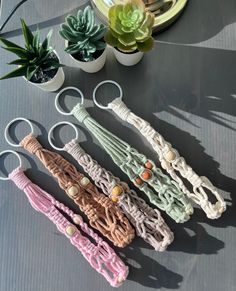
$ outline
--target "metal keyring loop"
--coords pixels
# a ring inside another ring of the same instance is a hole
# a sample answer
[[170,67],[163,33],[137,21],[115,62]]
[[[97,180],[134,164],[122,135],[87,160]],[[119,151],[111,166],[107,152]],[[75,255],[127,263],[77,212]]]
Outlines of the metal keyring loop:
[[9,145],[13,146],[14,147],[20,147],[20,144],[16,144],[10,141],[9,137],[10,137],[9,133],[9,129],[13,123],[14,124],[17,121],[23,121],[27,123],[30,126],[31,132],[29,133],[34,134],[34,129],[32,124],[28,119],[21,117],[17,117],[19,118],[16,118],[10,121],[6,126],[4,131],[4,135],[5,139]]
[[80,94],[81,100],[80,104],[83,104],[84,102],[84,96],[81,90],[75,87],[71,86],[70,87],[66,87],[64,88],[60,91],[58,93],[55,98],[55,106],[58,112],[62,114],[62,115],[69,116],[73,114],[72,112],[66,112],[62,111],[62,110],[59,104],[59,98],[63,92],[67,91],[68,90],[74,90]]
[[115,85],[119,90],[120,96],[116,97],[122,99],[123,95],[123,91],[121,87],[116,81],[110,80],[104,80],[97,84],[93,91],[93,100],[96,106],[97,106],[102,109],[107,109],[105,110],[109,109],[109,105],[105,106],[102,105],[98,103],[98,101],[96,99],[96,95],[98,88],[100,88],[103,84],[107,84],[107,83]]
[[53,125],[50,129],[48,133],[48,140],[51,147],[59,151],[64,151],[64,147],[60,148],[54,145],[52,141],[52,134],[55,128],[60,125],[68,125],[72,127],[74,129],[75,133],[75,139],[78,140],[78,136],[79,136],[78,130],[75,126],[75,125],[71,123],[66,121],[61,121],[63,122],[59,122]]
[[[5,150],[1,152],[0,153],[0,157],[1,157],[5,154],[6,154],[10,153],[15,155],[18,159],[19,163],[19,167],[22,167],[22,160],[19,154],[16,152],[12,150]],[[0,180],[10,180],[10,178],[8,177],[4,177],[0,176]]]

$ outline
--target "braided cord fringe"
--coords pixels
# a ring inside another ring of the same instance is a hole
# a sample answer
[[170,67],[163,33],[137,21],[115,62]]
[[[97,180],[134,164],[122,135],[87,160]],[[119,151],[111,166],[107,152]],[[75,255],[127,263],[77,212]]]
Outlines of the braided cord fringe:
[[142,198],[138,197],[135,191],[130,189],[126,183],[120,181],[119,177],[114,177],[113,174],[102,167],[88,154],[83,150],[76,140],[73,140],[64,146],[64,150],[68,152],[83,168],[93,180],[96,186],[103,190],[101,191],[109,196],[113,200],[117,200],[118,204],[135,228],[137,235],[144,239],[148,243],[153,246],[156,251],[164,251],[173,240],[174,236],[167,225],[164,221],[159,211],[148,206]]
[[[152,161],[148,161],[147,158],[136,150],[103,127],[93,119],[81,104],[77,104],[73,109],[72,112],[79,122],[83,123],[88,129],[99,141],[103,147],[111,157],[116,164],[127,174],[132,182],[147,195],[150,201],[151,202],[158,207],[163,210],[178,223],[188,220],[193,211],[192,206],[184,193],[182,193],[176,182],[172,180],[159,169],[155,165]],[[146,167],[147,161],[149,169]],[[157,196],[154,191],[158,192]]]
[[98,191],[97,187],[92,184],[84,175],[78,172],[74,166],[57,153],[44,149],[34,136],[30,134],[21,141],[21,145],[29,152],[37,156],[38,159],[42,162],[45,167],[57,180],[61,188],[66,191],[69,197],[73,199],[75,203],[79,206],[81,211],[88,217],[90,225],[102,233],[106,237],[113,242],[115,246],[123,247],[131,242],[135,235],[134,230],[127,219],[118,207],[116,207],[108,197]]
[[[226,203],[217,190],[207,178],[203,176],[198,176],[180,155],[177,150],[173,148],[171,144],[166,141],[148,122],[137,116],[129,110],[123,101],[119,97],[112,102],[107,106],[114,111],[116,115],[123,120],[137,128],[142,135],[146,138],[158,155],[160,161],[162,166],[179,185],[181,189],[184,193],[204,210],[208,218],[213,219],[219,218],[226,209]],[[188,190],[181,179],[176,172],[179,172],[183,178],[188,180],[192,186],[192,193]],[[210,191],[215,197],[217,201],[214,205],[208,200],[208,196],[205,190]]]
[[[73,245],[78,249],[93,268],[98,272],[103,275],[110,284],[115,287],[120,286],[127,276],[128,272],[128,268],[116,254],[112,248],[95,233],[88,226],[83,220],[82,217],[76,214],[66,206],[55,199],[51,195],[44,191],[38,186],[30,181],[25,175],[22,169],[19,167],[9,174],[9,178],[14,182],[16,186],[24,192],[33,208],[37,211],[39,211],[48,217],[57,227],[59,231],[68,237],[72,245]],[[62,211],[65,213],[73,220],[77,227],[68,220],[61,212]],[[82,231],[88,235],[88,237],[83,236],[78,228],[79,225]],[[89,238],[94,240],[96,244],[92,243]]]

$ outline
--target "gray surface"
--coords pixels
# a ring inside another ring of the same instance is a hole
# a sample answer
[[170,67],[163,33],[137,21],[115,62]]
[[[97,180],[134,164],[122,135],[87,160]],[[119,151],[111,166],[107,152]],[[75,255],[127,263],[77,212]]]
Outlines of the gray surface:
[[[146,119],[178,149],[197,172],[208,176],[216,186],[220,188],[229,206],[222,218],[216,221],[209,221],[201,211],[197,209],[191,221],[181,226],[165,218],[175,233],[175,240],[166,253],[156,253],[138,237],[129,247],[119,251],[130,266],[130,275],[120,290],[139,291],[160,289],[162,290],[201,291],[234,291],[236,287],[235,268],[236,256],[236,226],[234,201],[236,162],[235,146],[236,112],[235,58],[236,42],[236,6],[235,1],[191,0],[181,19],[167,31],[157,37],[158,41],[154,50],[148,54],[138,66],[131,68],[126,68],[116,63],[111,54],[105,67],[100,73],[92,75],[81,72],[63,51],[63,42],[55,32],[53,40],[63,62],[67,64],[65,86],[74,85],[82,89],[86,97],[86,104],[95,118],[108,128],[156,161],[156,155],[135,130],[123,124],[110,113],[94,108],[91,99],[92,90],[99,81],[108,78],[116,80],[123,86],[126,104],[135,112]],[[67,239],[56,230],[55,226],[42,215],[35,212],[28,203],[25,196],[11,182],[1,182],[0,187],[0,291],[28,291],[59,291],[96,290],[101,291],[112,290],[103,278],[91,269],[75,248],[68,243]],[[21,79],[0,82],[1,102],[0,112],[1,132],[9,120],[18,116],[24,116],[31,119],[36,125],[40,141],[49,148],[46,136],[47,131],[54,123],[64,118],[53,108],[55,93],[50,94],[28,85]],[[24,161],[28,176],[54,196],[75,210],[75,205],[68,199],[55,182],[35,159],[24,153]],[[127,181],[127,177],[118,169],[87,131],[80,127],[82,146],[103,165]],[[57,32],[60,20],[57,16],[61,14],[55,1],[44,1],[43,9],[56,18],[46,22],[39,20],[43,35],[51,25]],[[0,50],[0,66],[1,74],[9,69],[5,63],[12,59],[12,55]],[[38,5],[36,0],[31,2],[29,11],[26,3],[23,14],[30,23],[35,23],[32,18],[35,12],[33,7]],[[73,132],[65,127],[55,134],[65,142],[73,137]],[[22,122],[12,134],[20,138],[28,131]],[[21,36],[17,30],[5,35],[11,39],[21,43]],[[7,170],[14,168],[16,161],[9,156],[5,161]],[[0,150],[9,148],[1,134],[0,141]],[[65,103],[70,107],[76,98],[66,97]],[[113,97],[116,93],[109,87],[104,95]],[[54,3],[55,12],[50,10],[52,5],[47,3]],[[75,122],[72,117],[65,119]]]

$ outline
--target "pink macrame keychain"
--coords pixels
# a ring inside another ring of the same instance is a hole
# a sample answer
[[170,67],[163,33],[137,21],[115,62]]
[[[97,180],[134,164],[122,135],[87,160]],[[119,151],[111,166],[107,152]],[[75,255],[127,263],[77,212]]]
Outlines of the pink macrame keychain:
[[[22,162],[18,152],[7,150],[0,153],[0,157],[6,154],[14,154],[18,158],[20,166],[14,170],[6,177],[0,177],[0,180],[10,180],[14,182],[17,187],[25,193],[32,207],[37,211],[42,213],[46,216],[57,226],[58,230],[66,236],[70,241],[82,254],[89,263],[98,273],[102,274],[113,287],[119,287],[126,278],[128,274],[128,268],[109,245],[98,236],[83,220],[81,216],[76,214],[63,204],[58,201],[27,178],[22,169]],[[74,222],[71,222],[61,213],[65,213]],[[80,227],[83,233],[87,234],[88,237],[85,237],[78,228]]]
[[[172,243],[174,236],[172,232],[162,217],[160,211],[151,207],[140,197],[137,194],[134,190],[130,189],[127,183],[123,182],[96,162],[92,157],[83,150],[79,144],[78,139],[79,134],[77,129],[71,122],[63,121],[54,125],[49,131],[48,136],[48,140],[50,144],[55,150],[68,152],[78,163],[91,178],[97,187],[101,189],[103,193],[110,197],[111,200],[120,207],[126,216],[133,225],[136,231],[136,234],[152,246],[153,246],[156,251],[163,251]],[[52,141],[52,134],[54,129],[60,125],[69,125],[74,129],[76,138],[65,144],[63,148],[55,146]]]

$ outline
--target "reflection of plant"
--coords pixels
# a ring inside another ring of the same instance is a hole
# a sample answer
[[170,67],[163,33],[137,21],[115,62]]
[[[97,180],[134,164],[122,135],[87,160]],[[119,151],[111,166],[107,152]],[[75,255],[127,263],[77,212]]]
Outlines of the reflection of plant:
[[103,24],[97,25],[94,22],[94,13],[89,5],[83,11],[79,10],[76,17],[71,15],[66,17],[66,23],[62,24],[59,32],[61,36],[69,42],[68,47],[64,50],[70,54],[79,54],[82,61],[93,61],[94,59],[93,54],[98,50],[103,50],[106,45],[103,40],[105,32],[106,32],[106,28]]
[[21,19],[22,31],[24,36],[25,42],[25,48],[22,47],[3,38],[0,38],[0,41],[5,45],[4,49],[16,54],[19,58],[9,63],[11,65],[18,65],[18,68],[9,73],[2,77],[0,79],[4,79],[22,76],[24,76],[29,80],[36,74],[41,71],[41,72],[45,72],[62,66],[56,58],[52,56],[53,50],[49,45],[52,33],[51,29],[45,39],[41,45],[38,30],[34,35],[28,27],[23,19]]
[[131,0],[124,4],[119,4],[112,6],[109,10],[109,30],[105,37],[106,42],[112,46],[115,47],[124,52],[132,52],[138,50],[144,52],[149,51],[153,46],[152,29],[154,22],[154,16],[151,12],[146,10],[144,3],[140,0]]

